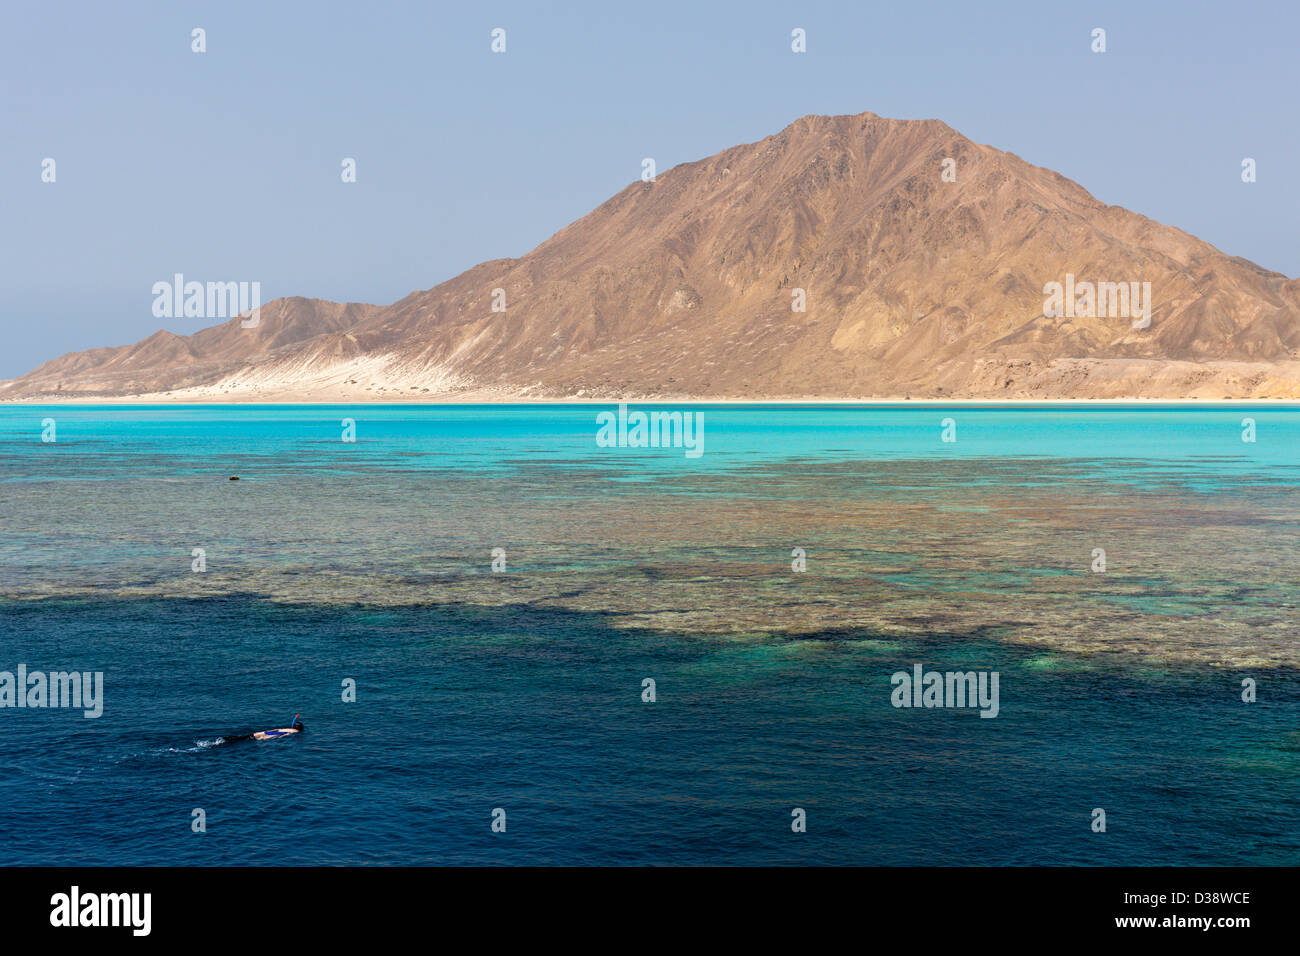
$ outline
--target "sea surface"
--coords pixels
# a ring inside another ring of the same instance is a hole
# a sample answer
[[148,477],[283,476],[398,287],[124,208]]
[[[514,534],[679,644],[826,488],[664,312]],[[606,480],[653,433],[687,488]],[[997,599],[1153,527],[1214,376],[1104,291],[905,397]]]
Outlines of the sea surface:
[[[703,415],[703,449],[600,447],[596,415],[617,406],[0,406],[0,670],[102,672],[103,716],[87,720],[81,709],[0,706],[0,864],[869,864],[1300,865],[1300,409],[1271,406],[631,406]],[[970,707],[894,707],[892,676],[922,669],[999,674],[997,717]],[[265,743],[225,737],[287,725],[299,712],[303,735]]]

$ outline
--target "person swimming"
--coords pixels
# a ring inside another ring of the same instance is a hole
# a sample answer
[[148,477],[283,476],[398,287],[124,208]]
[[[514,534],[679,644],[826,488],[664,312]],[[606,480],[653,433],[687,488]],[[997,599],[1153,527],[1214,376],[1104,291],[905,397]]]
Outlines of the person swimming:
[[239,735],[226,735],[221,739],[225,742],[250,739],[257,740],[270,740],[300,733],[306,728],[297,713],[288,728],[280,728]]

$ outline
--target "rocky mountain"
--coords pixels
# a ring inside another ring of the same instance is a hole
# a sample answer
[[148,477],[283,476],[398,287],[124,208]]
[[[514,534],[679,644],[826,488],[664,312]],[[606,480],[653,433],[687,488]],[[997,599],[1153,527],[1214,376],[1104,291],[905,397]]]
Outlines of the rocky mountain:
[[[265,304],[258,328],[247,329],[236,319],[184,338],[162,331],[135,345],[72,353],[0,386],[1,400],[77,399],[143,396],[191,401],[617,397],[634,398],[1300,398],[1300,282],[1225,253],[1179,230],[1097,200],[1078,184],[1006,152],[974,143],[937,120],[903,121],[864,115],[803,117],[777,134],[634,183],[521,258],[495,260],[385,307],[293,298]],[[1117,309],[1093,308],[1081,291],[1086,284],[1118,283],[1135,295]],[[1045,286],[1055,281],[1074,293],[1063,310],[1045,307]],[[1138,308],[1145,292],[1150,309],[1144,326]]]

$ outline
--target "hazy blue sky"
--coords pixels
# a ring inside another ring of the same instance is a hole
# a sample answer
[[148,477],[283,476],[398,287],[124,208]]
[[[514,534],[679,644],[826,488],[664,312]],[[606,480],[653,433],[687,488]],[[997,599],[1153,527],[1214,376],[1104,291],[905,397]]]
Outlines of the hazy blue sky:
[[[660,170],[774,133],[802,114],[873,112],[896,118],[940,118],[974,140],[1005,149],[1076,180],[1103,201],[1125,206],[1293,277],[1300,275],[1300,3],[813,2],[499,3],[160,2],[64,3],[7,3],[0,22],[0,298],[4,335],[0,376],[15,375],[68,350],[135,341],[162,326],[187,334],[211,321],[153,318],[151,285],[180,271],[194,280],[260,280],[263,300],[291,294],[384,303],[435,284],[484,259],[521,255],[640,176],[642,157],[654,156]],[[358,161],[358,183],[340,183],[342,158]],[[1090,52],[1092,28],[1107,29],[1108,53]],[[1241,183],[1241,159],[1257,159],[1258,183]],[[507,53],[489,52],[493,27],[507,29]],[[807,30],[808,53],[790,52],[792,28]],[[207,30],[207,53],[190,52],[193,27]],[[57,161],[57,183],[41,183],[43,158]]]

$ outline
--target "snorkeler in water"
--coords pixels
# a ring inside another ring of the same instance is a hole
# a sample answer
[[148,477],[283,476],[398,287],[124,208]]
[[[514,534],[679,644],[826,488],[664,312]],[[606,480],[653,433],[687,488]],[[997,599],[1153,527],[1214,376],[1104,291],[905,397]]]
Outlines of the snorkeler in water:
[[259,740],[270,740],[301,733],[305,729],[299,715],[297,713],[289,727],[256,732],[248,734],[234,735],[226,735],[221,739],[225,742],[250,739]]

